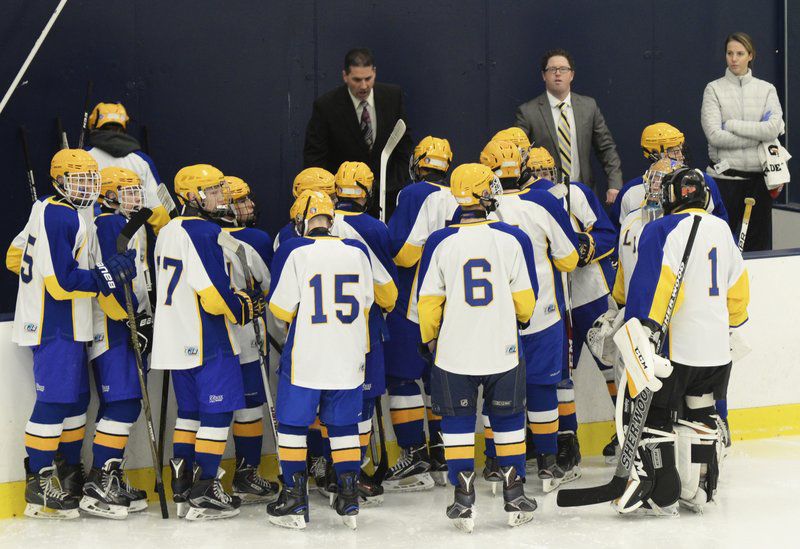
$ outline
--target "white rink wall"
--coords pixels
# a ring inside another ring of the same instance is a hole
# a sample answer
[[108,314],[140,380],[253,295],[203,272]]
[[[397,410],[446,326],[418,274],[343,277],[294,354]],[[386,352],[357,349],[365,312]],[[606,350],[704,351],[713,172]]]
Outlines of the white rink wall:
[[[734,367],[729,390],[729,408],[734,409],[800,403],[800,340],[798,306],[800,302],[800,255],[747,260],[747,266],[750,276],[751,291],[750,320],[740,329],[754,351]],[[24,479],[22,463],[25,453],[23,442],[24,429],[34,402],[31,352],[27,349],[18,347],[11,342],[11,322],[1,322],[0,327],[0,483]],[[602,378],[585,348],[575,375],[577,412],[581,423],[611,420],[612,407]],[[150,461],[146,432],[141,417],[133,429],[127,453],[129,468],[149,467]],[[162,372],[151,372],[149,381],[154,420],[157,430],[160,405]],[[84,449],[87,459],[91,448],[91,435],[97,407],[97,399],[94,391],[88,415],[87,436]],[[167,457],[171,452],[171,427],[174,423],[175,409],[174,396],[171,395],[167,434]],[[265,430],[264,453],[274,453],[271,429],[267,423]],[[232,449],[230,444],[225,457],[231,457]],[[272,352],[273,366],[277,356]]]

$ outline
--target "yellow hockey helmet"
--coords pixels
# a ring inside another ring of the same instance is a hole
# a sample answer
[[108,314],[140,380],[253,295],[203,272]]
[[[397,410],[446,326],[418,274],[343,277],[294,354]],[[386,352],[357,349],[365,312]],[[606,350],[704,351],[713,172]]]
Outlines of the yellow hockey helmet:
[[[668,150],[677,148],[679,149],[685,144],[685,135],[673,126],[664,122],[659,122],[648,126],[643,131],[641,137],[641,145],[644,156],[649,159],[656,159],[664,155]],[[683,155],[675,160],[683,161]]]
[[519,149],[528,149],[531,147],[531,143],[525,131],[518,127],[511,127],[498,131],[492,138],[493,142],[495,140],[509,141],[515,144]]
[[88,119],[88,127],[91,129],[98,129],[106,124],[113,123],[121,125],[125,129],[129,120],[129,117],[125,108],[121,103],[98,103],[92,111]]
[[251,192],[249,185],[242,179],[238,177],[225,175],[225,181],[227,182],[230,194],[233,201],[248,197]]
[[[231,214],[230,206],[231,202],[229,189],[223,174],[219,169],[207,164],[198,164],[185,167],[177,172],[174,182],[174,191],[182,205],[190,203],[189,194],[191,193],[197,196],[200,200],[194,202],[205,211],[215,217],[225,217]],[[216,196],[210,210],[207,203],[207,191],[219,189],[221,196]]]
[[453,171],[450,181],[450,189],[458,204],[462,206],[469,206],[482,205],[486,207],[488,202],[487,210],[492,211],[496,202],[496,196],[502,195],[502,187],[497,177],[490,168],[482,164],[473,163],[461,164]]
[[75,207],[81,209],[91,206],[97,199],[101,191],[100,176],[97,162],[87,151],[80,149],[62,149],[55,154],[51,161],[50,173],[53,184],[58,192],[68,200]]
[[345,161],[339,168],[335,176],[335,181],[336,195],[341,198],[368,198],[372,193],[372,189],[374,181],[374,175],[368,165],[362,162],[355,162]]
[[[432,178],[438,180],[448,172],[453,158],[453,154],[448,140],[431,136],[425,136],[417,145],[414,149],[410,162],[410,166],[409,173],[412,179],[416,181],[424,179],[420,173],[420,169],[433,170],[433,174],[438,174]],[[433,179],[426,175],[425,179]]]
[[251,190],[248,184],[242,179],[238,177],[226,175],[225,178],[231,198],[233,210],[238,226],[250,226],[256,223],[258,215],[255,203],[251,195]]
[[652,164],[644,174],[643,181],[647,200],[651,202],[660,202],[662,197],[662,182],[667,175],[684,166],[683,164],[672,159],[666,157],[658,160]]
[[294,198],[298,198],[303,191],[308,190],[313,190],[320,191],[328,195],[335,195],[334,175],[322,168],[314,167],[303,169],[296,177],[293,182],[292,191]]
[[306,222],[317,216],[322,215],[328,216],[332,220],[334,216],[334,205],[329,195],[320,191],[304,190],[293,204],[290,210],[290,217],[297,227],[302,227],[305,232]]
[[544,178],[556,183],[556,167],[555,160],[546,148],[542,147],[532,147],[529,152],[527,163],[527,167],[533,172],[533,176],[536,180]]
[[497,177],[501,179],[512,178],[516,181],[520,177],[521,169],[521,158],[519,148],[515,144],[510,141],[502,140],[491,140],[484,148],[480,155],[480,163],[490,168]]
[[143,190],[139,176],[134,171],[121,167],[111,166],[100,170],[101,189],[98,201],[112,208],[119,208],[120,213],[127,217],[132,213],[137,211],[143,206]]

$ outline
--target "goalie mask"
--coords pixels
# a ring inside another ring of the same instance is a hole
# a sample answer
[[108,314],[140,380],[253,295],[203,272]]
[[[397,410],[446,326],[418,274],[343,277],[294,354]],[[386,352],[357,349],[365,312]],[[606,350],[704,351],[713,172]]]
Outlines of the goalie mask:
[[661,203],[662,199],[662,184],[665,177],[680,167],[683,167],[681,163],[666,157],[655,161],[648,169],[643,178],[643,183],[645,191],[645,203],[642,209],[643,220],[645,224],[664,215]]
[[682,167],[665,176],[662,182],[662,204],[665,214],[673,213],[691,207],[704,208],[708,202],[708,189],[702,172],[696,169]]
[[141,181],[137,174],[131,170],[124,168],[112,166],[100,170],[101,184],[101,191],[98,200],[101,204],[120,213],[127,218],[142,208],[144,199]]
[[414,149],[409,161],[409,175],[413,181],[426,181],[434,183],[441,182],[446,176],[452,162],[453,154],[448,140],[430,136],[425,136]]
[[258,217],[258,212],[254,201],[251,196],[251,190],[249,186],[243,179],[233,176],[225,176],[230,193],[233,211],[237,225],[243,227],[250,227],[254,225]]
[[77,209],[83,209],[92,206],[99,196],[101,189],[100,175],[97,163],[89,153],[81,149],[62,149],[52,157],[50,172],[52,183],[58,193]]
[[495,211],[497,207],[497,197],[501,195],[503,191],[499,180],[490,168],[482,164],[469,163],[458,166],[452,173],[450,186],[451,192],[459,205],[463,207],[480,206],[487,212]]

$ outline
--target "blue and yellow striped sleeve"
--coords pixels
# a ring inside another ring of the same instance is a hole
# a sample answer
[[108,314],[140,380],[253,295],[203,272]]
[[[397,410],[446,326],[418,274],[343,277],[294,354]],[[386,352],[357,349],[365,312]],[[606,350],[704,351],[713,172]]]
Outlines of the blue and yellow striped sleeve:
[[423,245],[411,240],[412,232],[418,220],[419,214],[426,198],[438,189],[434,186],[421,183],[415,183],[403,189],[399,194],[397,206],[390,219],[388,225],[392,258],[398,267],[411,267],[417,264],[422,255]]
[[[49,294],[56,300],[69,300],[77,298],[94,297],[98,291],[97,284],[91,272],[86,269],[80,269],[76,258],[73,254],[79,227],[78,212],[73,208],[65,204],[50,201],[44,210],[44,226],[49,246],[48,250],[41,250],[42,253],[49,253],[53,271],[52,275],[45,276],[45,286]],[[85,245],[78,250],[76,254],[87,253]]]
[[579,243],[566,211],[563,207],[561,202],[550,193],[545,191],[531,191],[522,197],[529,196],[549,213],[551,234],[549,237],[550,251],[555,267],[562,272],[571,272],[576,268],[579,258],[578,251]]
[[445,228],[434,232],[427,240],[417,269],[417,282],[418,312],[421,338],[423,342],[427,343],[438,337],[443,317],[444,306],[446,299],[444,285],[437,265],[432,265],[434,253],[439,245],[448,237],[456,233],[457,228]]

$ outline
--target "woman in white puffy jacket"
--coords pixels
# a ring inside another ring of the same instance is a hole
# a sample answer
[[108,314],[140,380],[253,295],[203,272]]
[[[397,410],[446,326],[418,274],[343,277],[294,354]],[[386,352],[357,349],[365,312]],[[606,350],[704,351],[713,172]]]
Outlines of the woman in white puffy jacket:
[[783,112],[774,85],[753,76],[751,68],[756,51],[751,38],[742,31],[727,36],[725,43],[727,68],[723,77],[709,83],[705,88],[701,111],[701,122],[708,144],[708,150],[711,164],[706,170],[716,181],[728,212],[731,229],[737,235],[743,214],[745,197],[752,197],[756,200],[749,226],[745,250],[769,250],[772,246],[772,227],[771,214],[772,200],[779,193],[780,188],[770,194],[765,185],[762,165],[758,151],[760,143],[774,140],[784,132]]

